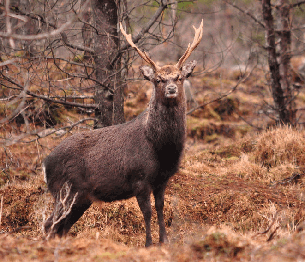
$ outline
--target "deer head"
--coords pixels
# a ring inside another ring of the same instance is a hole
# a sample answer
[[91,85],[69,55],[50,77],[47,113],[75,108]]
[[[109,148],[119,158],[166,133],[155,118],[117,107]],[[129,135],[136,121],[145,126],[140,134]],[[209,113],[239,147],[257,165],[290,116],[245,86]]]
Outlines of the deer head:
[[188,63],[184,65],[184,64],[187,59],[199,44],[202,38],[203,32],[203,19],[198,29],[193,26],[195,31],[195,35],[192,44],[189,44],[187,49],[183,55],[179,60],[177,64],[173,65],[166,65],[161,67],[156,64],[148,55],[145,51],[141,51],[134,43],[132,40],[131,34],[127,34],[120,23],[120,28],[122,33],[125,37],[129,44],[137,51],[141,58],[147,62],[151,67],[145,66],[139,67],[146,79],[154,83],[156,90],[156,95],[160,94],[166,101],[177,99],[185,94],[180,90],[183,90],[183,82],[192,72],[197,63],[195,60]]

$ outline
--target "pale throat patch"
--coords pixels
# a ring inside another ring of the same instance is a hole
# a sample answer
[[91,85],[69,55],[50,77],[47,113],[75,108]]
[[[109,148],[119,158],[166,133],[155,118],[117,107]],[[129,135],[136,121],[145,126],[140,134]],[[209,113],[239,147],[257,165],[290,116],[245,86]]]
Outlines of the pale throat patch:
[[47,183],[46,169],[44,164],[42,164],[42,170],[44,178],[45,183]]

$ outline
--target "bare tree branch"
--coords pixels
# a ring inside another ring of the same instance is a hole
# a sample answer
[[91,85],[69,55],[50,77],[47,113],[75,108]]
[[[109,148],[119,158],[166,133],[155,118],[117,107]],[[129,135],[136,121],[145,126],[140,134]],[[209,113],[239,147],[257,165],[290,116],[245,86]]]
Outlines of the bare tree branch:
[[[47,137],[55,133],[62,131],[65,131],[59,135],[59,137],[63,136],[65,134],[70,131],[76,126],[88,121],[94,121],[97,119],[93,118],[85,118],[69,125],[60,128],[54,129],[43,129],[45,128],[32,132],[31,132],[6,139],[4,140],[6,141],[2,142],[3,146],[10,146],[17,143],[31,143],[36,141],[39,139]],[[35,136],[35,138],[30,140],[24,140],[26,139],[33,136]]]
[[290,5],[291,8],[299,7],[304,4],[305,4],[305,1],[301,1]]
[[59,193],[58,197],[57,195],[58,200],[56,203],[53,213],[53,217],[52,224],[46,237],[47,241],[54,233],[54,227],[58,224],[65,218],[69,215],[75,202],[78,195],[78,192],[76,192],[73,197],[71,193],[71,189],[72,185],[70,184],[69,186],[68,182],[65,182]]
[[[70,43],[66,34],[63,30],[60,30],[61,31],[60,34],[65,45],[76,50],[81,51],[85,51],[90,53],[94,53],[94,50],[91,48],[84,46],[77,45],[72,43]],[[29,14],[22,12],[19,8],[17,11],[21,16],[25,16],[51,27],[56,30],[59,30],[55,24],[54,26],[54,24],[47,21],[41,16],[36,14],[33,14],[29,13]],[[17,12],[15,11],[17,10],[10,8],[11,12]]]
[[255,16],[248,11],[244,10],[237,5],[226,0],[223,1],[225,2],[238,10],[248,16],[254,21],[258,24],[263,28],[265,28],[265,24],[257,19]]
[[60,27],[59,28],[47,33],[45,33],[34,35],[24,35],[16,34],[8,32],[4,33],[5,32],[0,32],[0,37],[7,38],[11,38],[21,40],[39,40],[49,38],[55,36],[59,34],[63,31],[67,29],[75,20],[76,19],[71,19]]
[[61,32],[62,39],[65,45],[71,48],[75,49],[79,51],[85,51],[93,54],[94,52],[94,50],[92,48],[84,46],[82,46],[70,43],[67,36],[64,32]]
[[[89,109],[93,109],[97,108],[97,105],[95,104],[84,104],[72,102],[61,100],[57,100],[47,96],[36,94],[28,90],[25,90],[25,93],[30,96],[45,100],[46,101],[50,102],[57,103],[70,106],[84,108]],[[12,87],[6,86],[9,88],[16,89],[22,91],[24,90],[24,87],[17,83],[12,80],[13,79],[8,78],[2,74],[3,78],[17,87]]]
[[[132,38],[132,41],[135,45],[142,37],[143,39],[144,34],[148,32],[151,27],[153,26],[156,21],[160,16],[165,9],[166,9],[168,5],[167,3],[162,3],[166,1],[161,1],[160,5],[156,12],[155,13],[151,18],[149,21],[136,36]],[[126,45],[123,45],[112,60],[110,64],[112,67],[122,54],[123,51],[128,49],[131,46],[128,44],[124,44]]]
[[[65,23],[58,28],[50,32],[34,35],[22,35],[13,33],[13,31],[10,25],[11,25],[10,21],[8,21],[7,22],[7,32],[0,32],[0,37],[12,39],[25,40],[39,40],[49,38],[57,35],[62,33],[62,32],[68,28],[78,19],[76,15],[74,17],[70,19]],[[10,10],[8,6],[9,1],[6,1],[6,7],[7,5],[6,12],[6,16],[7,20],[10,20],[7,18],[12,17],[16,17],[16,15],[10,12]],[[78,15],[81,15],[82,13],[87,7],[91,0],[87,0],[80,10]]]
[[231,94],[236,91],[237,87],[249,77],[252,73],[255,68],[254,66],[249,73],[242,78],[240,78],[236,85],[231,88],[227,93],[221,95],[215,99],[212,100],[203,104],[199,105],[196,107],[187,112],[187,115],[189,115],[195,111],[199,109],[202,109],[209,104],[219,101],[225,97],[229,96]]
[[5,61],[0,63],[0,67],[8,65],[13,63],[17,61],[17,59],[9,59],[11,60],[7,60]]

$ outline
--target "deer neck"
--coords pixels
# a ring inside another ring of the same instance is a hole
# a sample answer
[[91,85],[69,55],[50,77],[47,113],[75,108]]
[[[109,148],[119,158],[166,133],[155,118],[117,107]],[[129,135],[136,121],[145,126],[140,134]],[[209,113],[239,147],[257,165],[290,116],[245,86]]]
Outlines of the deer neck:
[[172,101],[168,104],[160,101],[156,96],[154,91],[148,107],[148,112],[145,125],[146,135],[149,141],[158,149],[164,149],[167,147],[172,147],[178,150],[183,150],[185,140],[186,136],[186,102],[184,92],[180,98],[176,101]]

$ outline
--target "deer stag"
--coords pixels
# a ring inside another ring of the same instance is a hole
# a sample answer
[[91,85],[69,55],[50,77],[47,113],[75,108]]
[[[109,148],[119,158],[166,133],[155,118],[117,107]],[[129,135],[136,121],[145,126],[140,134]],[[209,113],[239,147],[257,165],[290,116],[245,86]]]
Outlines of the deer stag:
[[44,161],[43,168],[46,182],[49,190],[55,199],[53,212],[44,224],[44,229],[49,237],[57,235],[61,236],[67,233],[71,227],[83,214],[89,208],[93,201],[102,201],[111,202],[117,200],[127,199],[135,196],[144,217],[146,232],[146,246],[150,246],[152,242],[151,231],[151,207],[150,196],[152,191],[154,196],[159,226],[159,239],[160,243],[168,242],[163,214],[165,188],[169,178],[177,172],[180,160],[183,152],[186,136],[186,102],[183,82],[192,72],[196,64],[196,60],[185,64],[184,63],[201,41],[203,30],[203,21],[197,30],[194,26],[195,34],[193,42],[187,49],[176,65],[167,65],[160,67],[150,58],[146,52],[142,52],[133,42],[131,36],[126,33],[120,24],[120,29],[128,42],[151,67],[143,65],[140,69],[146,79],[154,83],[154,90],[147,109],[136,118],[127,123],[75,134],[61,142],[49,155]]

